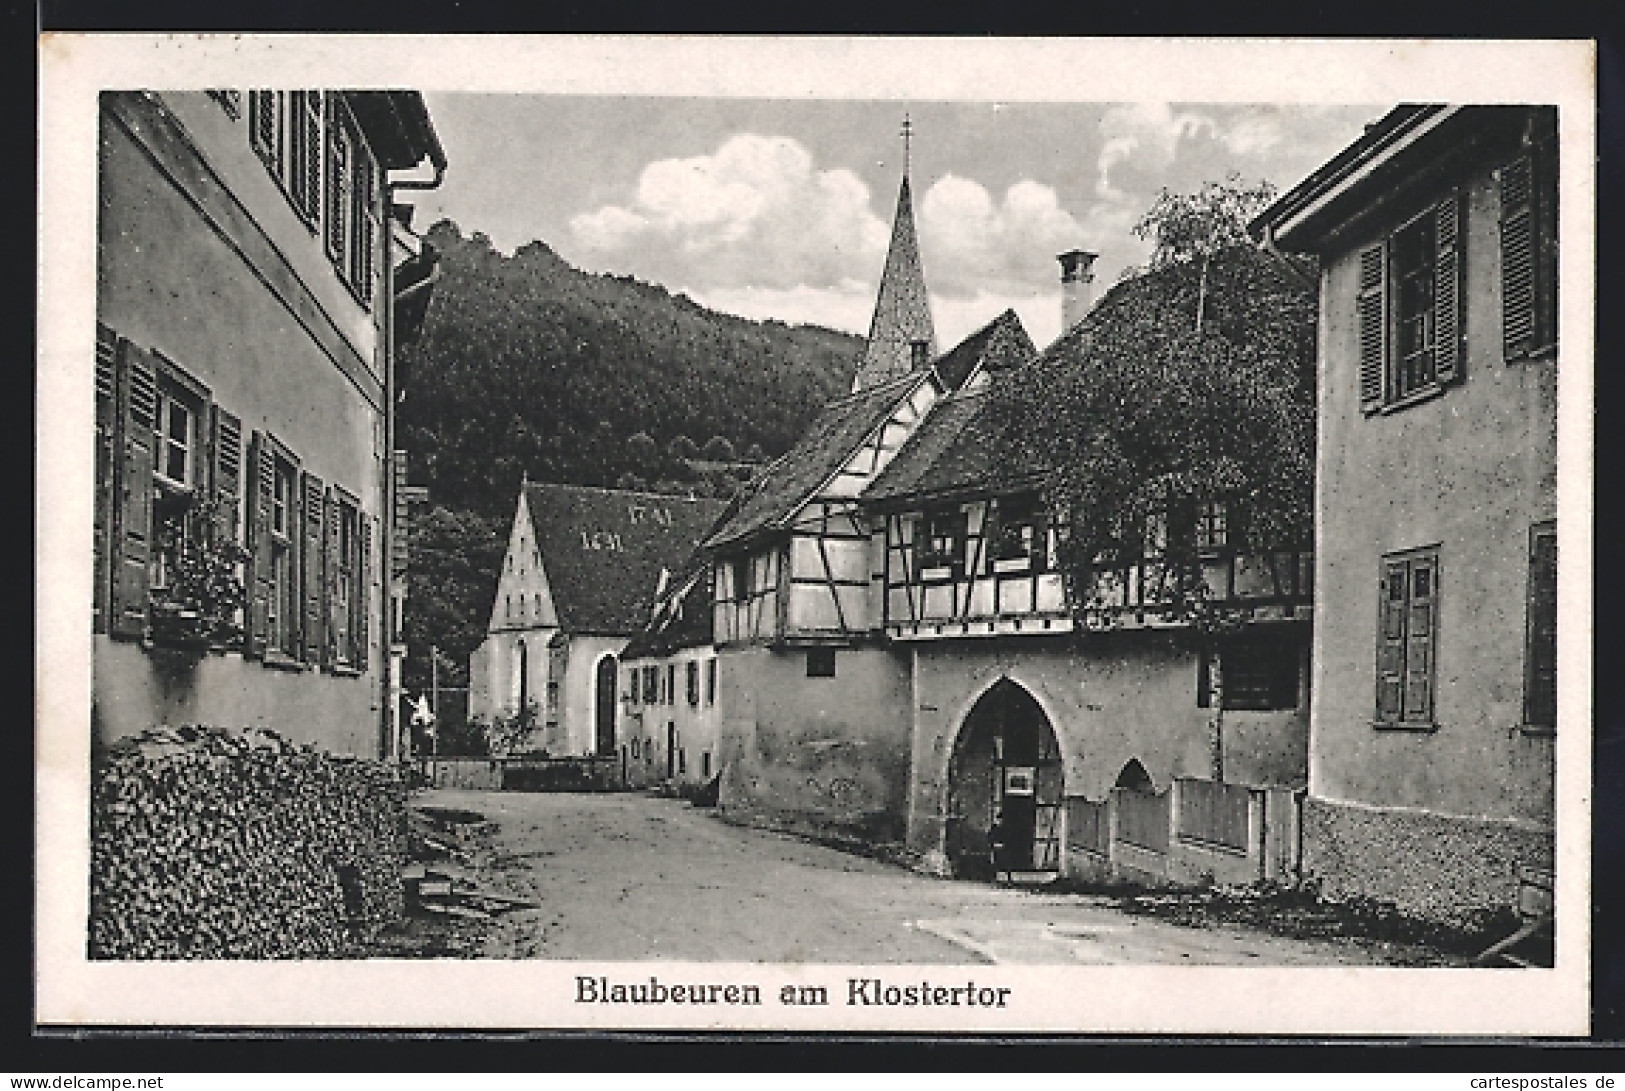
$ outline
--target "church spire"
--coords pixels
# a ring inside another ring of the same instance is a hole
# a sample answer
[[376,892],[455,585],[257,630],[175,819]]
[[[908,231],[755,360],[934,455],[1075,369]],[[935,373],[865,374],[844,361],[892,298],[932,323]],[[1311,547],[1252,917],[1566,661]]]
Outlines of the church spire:
[[878,384],[920,368],[936,356],[936,344],[914,224],[909,176],[912,127],[906,115],[901,133],[905,146],[905,163],[894,219],[892,233],[868,340],[853,382],[853,391]]

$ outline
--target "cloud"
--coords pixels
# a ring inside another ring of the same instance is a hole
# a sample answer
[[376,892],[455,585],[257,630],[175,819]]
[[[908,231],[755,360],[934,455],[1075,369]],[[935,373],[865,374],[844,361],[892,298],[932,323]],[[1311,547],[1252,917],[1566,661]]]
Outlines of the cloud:
[[628,200],[573,217],[569,228],[587,263],[623,262],[634,255],[640,274],[665,283],[704,283],[711,290],[833,288],[859,277],[873,276],[885,248],[889,228],[871,209],[869,187],[851,170],[817,170],[807,149],[791,138],[744,133],[731,136],[709,155],[655,161],[645,166]]
[[1058,275],[1054,260],[1056,254],[1087,241],[1080,223],[1061,206],[1054,188],[1026,179],[1009,186],[999,202],[978,182],[949,173],[934,183],[925,193],[919,208],[921,244],[925,256],[927,285],[935,292],[949,297],[966,297],[978,294],[1016,294],[1052,287]]
[[1221,131],[1220,138],[1232,153],[1240,155],[1260,155],[1269,151],[1281,143],[1285,135],[1279,120],[1269,116],[1245,115]]
[[1121,198],[1129,192],[1142,190],[1147,177],[1163,170],[1174,161],[1182,140],[1215,131],[1215,123],[1210,117],[1187,111],[1176,112],[1166,103],[1137,103],[1111,107],[1103,114],[1100,124],[1103,142],[1097,162],[1098,177],[1096,187],[1097,196],[1108,199]]

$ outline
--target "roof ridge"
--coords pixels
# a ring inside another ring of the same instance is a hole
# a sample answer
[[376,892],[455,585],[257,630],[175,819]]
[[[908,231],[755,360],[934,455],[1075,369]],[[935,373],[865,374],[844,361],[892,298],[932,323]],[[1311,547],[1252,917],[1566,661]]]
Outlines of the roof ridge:
[[579,485],[570,483],[527,481],[524,486],[526,490],[533,488],[558,489],[650,498],[655,499],[696,502],[707,501],[726,503],[724,499],[713,497],[689,496],[640,490],[623,489],[603,486]]

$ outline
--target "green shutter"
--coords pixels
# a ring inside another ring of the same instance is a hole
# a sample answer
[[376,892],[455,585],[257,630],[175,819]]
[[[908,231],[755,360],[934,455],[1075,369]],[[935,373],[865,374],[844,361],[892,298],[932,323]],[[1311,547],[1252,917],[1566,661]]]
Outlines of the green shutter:
[[114,544],[112,536],[115,522],[114,485],[118,429],[118,347],[116,335],[109,328],[97,323],[95,349],[95,507],[94,511],[92,620],[94,633],[106,632],[108,628],[110,577],[110,559]]
[[1359,368],[1359,392],[1362,411],[1371,412],[1382,407],[1385,391],[1386,349],[1386,271],[1385,248],[1380,243],[1361,251],[1358,261],[1357,318],[1357,337]]
[[148,609],[149,567],[152,549],[153,481],[157,400],[157,363],[151,355],[129,342],[121,342],[118,416],[121,438],[119,474],[114,511],[115,520],[110,631],[114,636],[140,639],[145,633]]
[[1458,378],[1463,347],[1462,309],[1463,305],[1461,239],[1461,201],[1453,194],[1437,204],[1434,212],[1435,230],[1434,350],[1436,378],[1442,385]]
[[1377,720],[1392,724],[1400,719],[1406,648],[1406,607],[1409,582],[1409,566],[1405,561],[1384,563],[1379,589],[1379,615],[1377,657]]
[[249,622],[244,654],[248,657],[264,657],[268,646],[270,598],[272,591],[272,552],[271,530],[273,495],[275,483],[275,461],[268,437],[256,431],[250,441],[248,501],[247,506],[251,571],[247,583],[249,591]]
[[1536,273],[1533,163],[1527,154],[1515,160],[1500,171],[1500,225],[1502,324],[1504,353],[1509,360],[1526,356],[1534,346],[1536,318]]

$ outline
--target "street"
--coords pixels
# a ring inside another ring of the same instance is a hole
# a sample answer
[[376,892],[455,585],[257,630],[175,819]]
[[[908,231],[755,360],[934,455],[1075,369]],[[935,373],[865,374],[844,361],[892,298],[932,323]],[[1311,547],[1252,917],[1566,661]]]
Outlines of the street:
[[492,888],[540,905],[499,917],[484,950],[486,957],[616,961],[659,960],[855,964],[914,963],[1116,964],[1304,966],[1378,964],[1377,955],[1351,943],[1289,939],[1230,927],[1191,928],[1122,913],[1102,898],[937,879],[772,832],[736,827],[682,801],[635,794],[560,794],[447,790],[424,792],[413,805],[474,810],[499,826],[480,878]]

